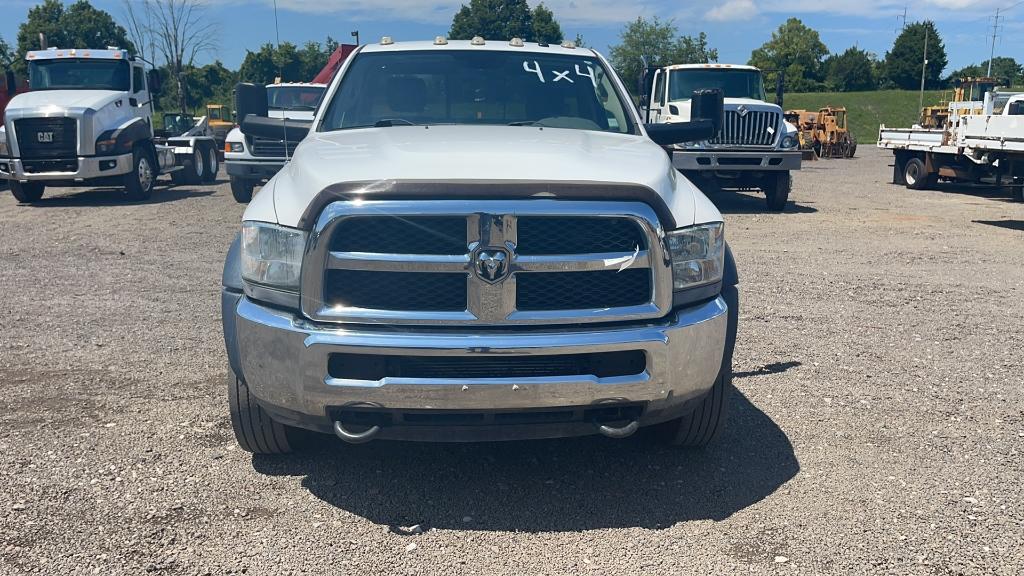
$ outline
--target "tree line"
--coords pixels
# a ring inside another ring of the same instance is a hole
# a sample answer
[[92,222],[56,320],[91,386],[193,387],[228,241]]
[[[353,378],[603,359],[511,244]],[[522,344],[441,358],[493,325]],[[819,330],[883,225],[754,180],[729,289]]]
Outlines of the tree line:
[[[199,110],[208,102],[230,104],[233,87],[239,81],[260,83],[309,81],[321,70],[339,43],[329,36],[322,42],[266,44],[248,51],[238,71],[229,69],[219,60],[199,66],[198,57],[215,53],[217,46],[216,24],[207,16],[205,0],[124,0],[119,19],[83,0],[66,5],[60,0],[46,0],[29,9],[26,20],[20,25],[14,48],[0,37],[0,63],[24,76],[26,51],[39,48],[39,35],[44,34],[48,45],[62,47],[113,46],[125,47],[154,66],[161,74],[165,88],[157,103],[160,110]],[[842,91],[867,91],[881,89],[917,89],[920,85],[924,48],[927,37],[928,61],[925,71],[925,88],[944,88],[960,77],[985,75],[989,69],[987,61],[942,75],[948,63],[943,40],[931,20],[906,25],[883,58],[854,46],[833,54],[817,32],[797,18],[790,18],[773,31],[770,39],[751,53],[748,63],[771,73],[784,70],[787,92]],[[718,50],[709,46],[706,34],[680,35],[674,21],[639,17],[623,26],[619,43],[610,48],[610,61],[631,91],[636,89],[644,60],[649,66],[718,62]],[[518,37],[528,41],[556,44],[566,39],[555,14],[541,2],[531,9],[526,0],[471,0],[454,14],[448,38],[466,40],[478,35],[495,41]],[[1024,70],[1012,57],[996,57],[992,63],[992,75],[1005,85],[1020,83]],[[575,43],[582,46],[585,40],[577,33]]]

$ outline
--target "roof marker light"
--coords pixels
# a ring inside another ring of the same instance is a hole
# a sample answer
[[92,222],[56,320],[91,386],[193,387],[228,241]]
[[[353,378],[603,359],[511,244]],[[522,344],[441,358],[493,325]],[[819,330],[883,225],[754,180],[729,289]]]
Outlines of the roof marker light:
[[448,43],[447,39],[443,36],[437,36],[434,41],[434,45],[447,45]]
[[521,38],[515,37],[511,39],[510,38],[509,44],[510,46],[515,47],[522,47],[524,46],[524,42]]
[[479,36],[475,36],[471,39],[470,44],[476,46],[480,46],[485,45],[485,41],[483,37]]
[[575,42],[571,41],[564,41],[561,45],[561,47],[568,49],[574,49],[577,47],[576,46]]
[[385,46],[394,44],[394,39],[390,36],[383,36],[380,41],[380,45],[381,45]]

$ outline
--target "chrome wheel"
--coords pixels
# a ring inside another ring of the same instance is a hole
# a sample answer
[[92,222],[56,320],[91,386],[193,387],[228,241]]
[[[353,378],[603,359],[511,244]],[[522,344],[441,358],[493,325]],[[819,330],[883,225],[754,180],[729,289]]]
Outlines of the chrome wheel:
[[139,160],[137,173],[139,184],[142,190],[149,190],[153,183],[153,172],[146,157],[142,156]]
[[194,151],[193,158],[194,171],[197,178],[202,178],[205,168],[201,151],[197,149]]

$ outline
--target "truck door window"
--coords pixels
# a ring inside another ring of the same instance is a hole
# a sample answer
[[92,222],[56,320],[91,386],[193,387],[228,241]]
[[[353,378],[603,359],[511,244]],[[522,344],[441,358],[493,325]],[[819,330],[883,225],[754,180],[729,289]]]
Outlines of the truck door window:
[[663,105],[664,103],[665,74],[660,71],[655,71],[655,78],[651,98],[652,105]]
[[597,59],[571,55],[524,52],[453,50],[368,53],[357,56],[348,69],[329,105],[321,126],[324,131],[368,127],[387,120],[395,124],[455,124],[532,125],[562,128],[635,133],[635,129],[612,78]]
[[143,68],[139,66],[132,67],[133,79],[133,92],[137,93],[141,92],[145,90],[145,76],[143,72]]

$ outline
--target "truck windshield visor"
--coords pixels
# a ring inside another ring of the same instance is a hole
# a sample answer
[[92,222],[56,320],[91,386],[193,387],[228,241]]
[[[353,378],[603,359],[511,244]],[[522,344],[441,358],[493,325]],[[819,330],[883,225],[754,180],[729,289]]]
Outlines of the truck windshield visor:
[[311,111],[315,110],[326,89],[321,86],[283,86],[267,88],[268,101],[268,108],[272,110],[294,110]]
[[700,68],[696,69],[678,69],[670,72],[669,91],[669,101],[690,99],[694,90],[709,89],[721,89],[725,98],[745,98],[757,100],[765,100],[762,77],[760,71],[754,70],[712,68],[707,69]]
[[31,90],[108,90],[126,92],[130,90],[129,64],[122,60],[61,59],[57,60],[36,60],[29,63],[29,78]]
[[351,63],[331,101],[320,129],[327,131],[375,126],[453,124],[537,126],[623,133],[636,133],[627,107],[608,72],[596,57],[508,51],[446,50],[442,51],[408,51],[359,54]]

